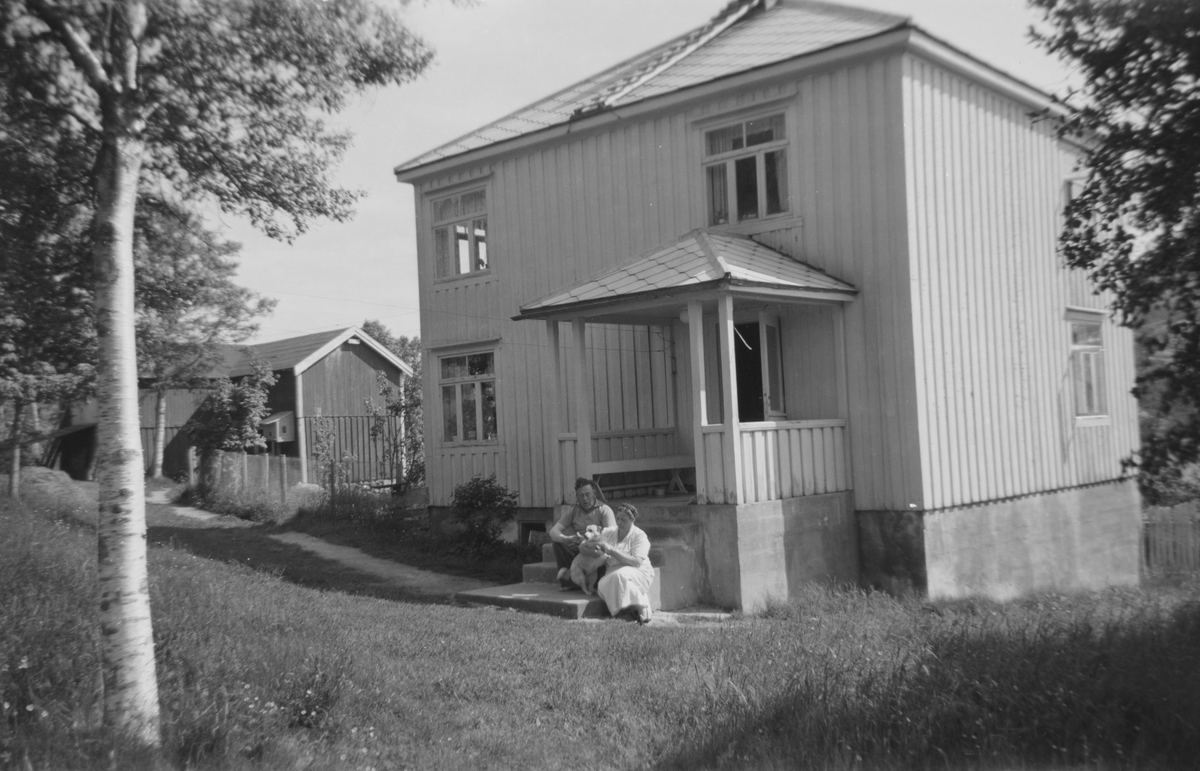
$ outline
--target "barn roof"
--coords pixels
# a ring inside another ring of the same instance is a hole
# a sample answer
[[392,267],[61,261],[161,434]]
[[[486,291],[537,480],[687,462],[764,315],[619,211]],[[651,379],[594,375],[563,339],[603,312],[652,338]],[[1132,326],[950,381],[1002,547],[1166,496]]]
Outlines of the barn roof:
[[248,346],[224,346],[225,370],[222,374],[232,377],[244,376],[253,372],[253,361],[266,359],[273,371],[291,370],[296,374],[300,374],[351,338],[357,338],[399,369],[405,376],[412,377],[413,369],[394,353],[359,328],[353,326]]
[[604,109],[623,106],[771,64],[882,34],[910,24],[910,18],[812,0],[734,0],[703,26],[645,52],[396,167],[397,174],[476,149],[540,131]]
[[523,305],[518,319],[548,317],[575,308],[600,306],[667,292],[676,293],[704,290],[719,285],[747,288],[768,288],[800,297],[848,300],[858,293],[856,288],[814,267],[740,235],[699,229],[691,231],[670,244],[657,248],[625,265],[611,269]]

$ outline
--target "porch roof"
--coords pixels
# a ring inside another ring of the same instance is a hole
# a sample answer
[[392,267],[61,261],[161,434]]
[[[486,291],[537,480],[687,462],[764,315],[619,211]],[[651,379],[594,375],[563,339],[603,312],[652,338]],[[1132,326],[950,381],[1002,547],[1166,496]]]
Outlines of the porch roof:
[[856,288],[814,267],[741,235],[697,229],[671,243],[657,248],[624,265],[611,269],[522,305],[515,320],[562,318],[578,315],[598,315],[636,306],[657,305],[669,311],[671,306],[722,290],[744,295],[773,297],[780,300],[849,301],[858,293]]

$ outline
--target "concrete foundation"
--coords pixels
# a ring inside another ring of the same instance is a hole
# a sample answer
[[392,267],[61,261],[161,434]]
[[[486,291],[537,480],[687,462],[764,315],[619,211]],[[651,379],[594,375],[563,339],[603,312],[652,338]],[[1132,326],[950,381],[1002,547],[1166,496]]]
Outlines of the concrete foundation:
[[927,595],[924,512],[902,511],[861,511],[857,514],[862,585],[870,588],[883,591],[898,597]]
[[858,539],[851,494],[847,492],[741,505],[711,505],[690,507],[703,527],[706,586],[709,601],[716,605],[750,611],[762,608],[770,598],[785,601],[803,585],[815,582],[857,582],[859,575]]
[[928,593],[931,598],[950,598],[980,595],[1003,600],[1038,591],[1083,591],[1138,584],[1141,504],[1135,481],[1125,481],[1079,488],[992,504],[925,514],[924,542],[928,580]]
[[932,512],[858,512],[864,584],[901,596],[915,592],[936,599],[981,596],[1003,601],[1038,591],[1089,591],[1111,586],[1136,585],[1139,579],[1140,497],[1133,479],[998,502]]

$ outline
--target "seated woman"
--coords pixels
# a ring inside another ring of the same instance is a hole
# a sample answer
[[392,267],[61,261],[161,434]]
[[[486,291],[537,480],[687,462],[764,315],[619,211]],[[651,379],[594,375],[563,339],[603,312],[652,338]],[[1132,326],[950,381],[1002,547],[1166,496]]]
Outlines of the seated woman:
[[616,527],[617,524],[612,511],[606,504],[597,501],[596,485],[592,480],[580,477],[575,482],[576,505],[566,511],[552,527],[548,534],[554,545],[553,547],[558,568],[557,579],[563,589],[579,589],[571,580],[569,576],[570,568],[575,556],[579,554],[579,545],[584,539],[582,534],[589,525],[596,525],[602,528]]
[[607,555],[607,572],[597,585],[597,593],[605,601],[612,616],[644,624],[652,620],[649,594],[655,573],[649,559],[650,543],[644,531],[634,525],[637,515],[637,509],[631,504],[622,503],[617,505],[616,515],[617,529],[615,545],[603,544],[600,549]]

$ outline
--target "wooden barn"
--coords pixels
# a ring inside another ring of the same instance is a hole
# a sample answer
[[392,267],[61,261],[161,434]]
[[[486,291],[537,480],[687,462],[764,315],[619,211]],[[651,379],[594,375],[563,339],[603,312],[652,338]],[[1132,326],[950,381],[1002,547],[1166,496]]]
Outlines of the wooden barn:
[[[337,458],[349,452],[348,475],[351,481],[385,481],[399,477],[401,469],[383,459],[382,442],[371,436],[372,417],[365,402],[383,406],[377,372],[383,372],[390,383],[398,389],[414,370],[394,353],[355,326],[248,346],[226,346],[224,363],[213,370],[212,376],[236,379],[252,373],[255,361],[266,360],[277,378],[267,397],[270,413],[262,428],[269,441],[267,452],[301,458],[301,481],[318,481],[312,469],[314,431],[322,424],[331,430]],[[169,389],[164,396],[166,434],[163,473],[170,478],[187,472],[189,440],[182,429],[206,397],[206,389]],[[96,422],[94,401],[73,406],[68,423],[78,431],[62,437],[56,463],[77,478],[88,477],[92,460],[91,426]],[[158,407],[157,391],[143,387],[139,394],[143,456],[149,469]],[[392,431],[402,430],[397,418],[388,422]]]
[[432,505],[446,506],[455,484],[494,472],[536,520],[573,501],[573,478],[596,477],[611,494],[650,495],[646,518],[691,566],[664,571],[663,607],[701,601],[748,609],[812,581],[849,581],[936,597],[993,596],[1133,583],[1138,579],[1139,496],[1121,464],[1138,443],[1131,332],[1116,325],[1082,273],[1065,270],[1055,247],[1080,150],[1034,114],[1053,107],[1050,97],[930,35],[906,18],[808,0],[737,0],[702,27],[397,167],[396,178],[415,187],[425,372],[427,474]]

